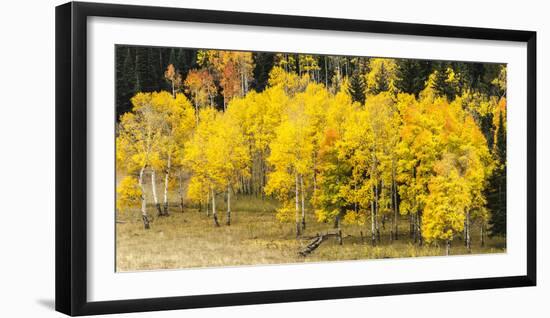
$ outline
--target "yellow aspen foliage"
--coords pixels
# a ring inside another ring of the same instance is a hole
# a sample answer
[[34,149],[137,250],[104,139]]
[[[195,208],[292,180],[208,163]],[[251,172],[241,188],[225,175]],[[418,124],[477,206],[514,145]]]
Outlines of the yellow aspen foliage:
[[343,213],[349,197],[347,184],[349,183],[351,168],[348,162],[339,159],[339,148],[338,148],[341,137],[336,129],[328,128],[326,131],[320,147],[318,158],[318,187],[314,193],[315,197],[316,207],[315,214],[318,221],[323,222],[333,221]]
[[288,96],[292,96],[297,93],[304,90],[307,85],[309,81],[309,77],[300,77],[298,74],[290,72],[286,72],[283,68],[275,66],[271,71],[270,70],[268,84],[272,87],[279,87],[283,89]]
[[[164,204],[168,206],[170,190],[179,189],[182,208],[185,194],[192,203],[211,203],[214,215],[217,196],[224,195],[228,216],[231,211],[232,193],[264,195],[275,197],[281,205],[274,216],[281,222],[296,222],[298,235],[305,227],[305,213],[311,213],[320,222],[332,222],[340,231],[340,224],[368,225],[374,241],[387,220],[392,222],[391,230],[397,232],[397,223],[402,216],[409,216],[418,237],[426,242],[451,242],[461,231],[467,232],[472,221],[485,225],[491,216],[486,192],[492,171],[505,165],[506,100],[505,91],[506,68],[492,69],[498,76],[487,90],[460,87],[468,78],[457,68],[442,66],[428,77],[428,70],[425,89],[417,95],[397,93],[398,64],[395,59],[379,58],[364,59],[359,69],[354,69],[359,60],[342,57],[328,57],[323,60],[311,55],[278,54],[270,71],[267,86],[260,92],[247,89],[253,78],[254,61],[250,52],[203,50],[197,55],[200,70],[190,70],[184,82],[191,100],[175,89],[182,84],[175,67],[169,66],[165,75],[175,86],[172,92],[137,93],[131,100],[133,110],[122,115],[117,128],[116,155],[117,172],[122,176],[117,186],[117,207],[120,211],[137,206],[140,200],[145,224],[147,215],[146,189],[151,192],[158,206],[155,187],[161,181],[164,186]],[[364,78],[365,99],[355,103],[349,93],[349,70],[357,70],[356,76]],[[217,111],[214,99],[219,92],[224,98],[223,111]],[[151,177],[151,187],[144,177]]]
[[237,173],[244,173],[248,164],[249,158],[247,149],[241,127],[231,106],[226,113],[221,113],[212,108],[203,109],[200,113],[200,123],[195,132],[193,137],[184,151],[184,164],[194,173],[191,180],[193,187],[195,200],[199,197],[199,192],[206,190],[221,191],[225,190],[228,184],[233,184],[236,180]]
[[117,193],[116,202],[117,209],[121,212],[129,208],[134,208],[139,205],[142,195],[142,191],[138,183],[137,178],[131,176],[127,176],[121,179],[117,187],[116,192]]
[[425,208],[423,212],[422,227],[422,232],[423,236],[427,242],[431,242],[435,240],[452,241],[457,232],[461,232],[464,226],[465,210],[470,202],[469,202],[467,185],[460,178],[456,169],[449,162],[440,162],[438,167],[439,173],[436,177],[431,178],[428,185],[429,193]]

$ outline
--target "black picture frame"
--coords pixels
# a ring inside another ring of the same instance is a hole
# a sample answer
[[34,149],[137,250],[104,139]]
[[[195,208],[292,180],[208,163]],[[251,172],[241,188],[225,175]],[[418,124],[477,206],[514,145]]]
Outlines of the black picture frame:
[[[510,30],[388,22],[234,12],[174,8],[71,2],[56,7],[56,206],[56,289],[55,304],[56,310],[69,315],[84,315],[257,304],[392,295],[427,293],[526,286],[536,286],[536,32]],[[341,287],[301,289],[190,296],[87,302],[87,219],[86,215],[87,199],[87,72],[87,18],[91,16],[159,20],[198,22],[255,26],[347,31],[402,35],[509,41],[527,43],[527,188],[517,191],[527,191],[527,275],[521,276],[451,280]]]

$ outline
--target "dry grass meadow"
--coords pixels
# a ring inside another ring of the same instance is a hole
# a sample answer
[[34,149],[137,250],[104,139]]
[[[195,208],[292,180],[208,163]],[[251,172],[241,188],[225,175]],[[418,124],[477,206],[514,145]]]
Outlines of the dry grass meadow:
[[[445,248],[432,245],[419,246],[410,242],[408,238],[408,221],[403,218],[399,226],[401,240],[389,242],[389,224],[382,230],[381,243],[377,246],[371,246],[367,238],[369,226],[343,225],[343,245],[339,245],[336,238],[330,238],[307,257],[300,256],[297,252],[311,241],[295,238],[294,225],[289,223],[280,223],[275,217],[276,202],[253,197],[236,197],[232,202],[232,225],[215,227],[211,216],[207,217],[204,211],[199,211],[197,207],[186,207],[183,213],[175,206],[171,206],[171,215],[167,217],[153,218],[150,230],[144,230],[138,209],[117,216],[116,235],[116,270],[121,272],[145,270],[175,269],[193,267],[208,267],[292,263],[369,259],[392,258],[445,255]],[[480,247],[479,228],[473,227],[472,254],[493,253],[501,253],[506,251],[505,238],[488,238],[484,247]],[[304,236],[312,236],[332,230],[332,224],[317,223],[310,212],[307,219],[307,226]],[[451,250],[452,255],[468,254],[461,240],[455,240]],[[225,204],[220,196],[217,206],[221,224],[225,224]],[[154,207],[148,209],[153,216]],[[363,241],[361,237],[362,231],[365,236]]]

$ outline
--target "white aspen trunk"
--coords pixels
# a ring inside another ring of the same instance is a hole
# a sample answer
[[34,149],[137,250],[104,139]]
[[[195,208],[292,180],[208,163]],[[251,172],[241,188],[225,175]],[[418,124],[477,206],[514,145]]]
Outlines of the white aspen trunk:
[[398,224],[399,216],[397,194],[397,186],[395,178],[395,167],[393,167],[392,172],[392,179],[393,193],[393,197],[392,199],[394,203],[394,239],[398,241]]
[[480,243],[481,247],[484,247],[485,245],[485,224],[483,220],[482,223],[480,227]]
[[163,206],[163,215],[167,216],[168,214],[168,189],[169,175],[168,170],[165,174],[164,183]]
[[241,97],[244,96],[244,75],[241,69],[240,79],[241,77],[241,86],[240,84],[241,88],[240,86],[241,90]]
[[328,74],[327,61],[327,57],[325,54],[324,58],[325,70],[325,86],[328,90]]
[[228,182],[227,189],[227,210],[226,221],[226,225],[228,225],[228,227],[231,223],[231,205],[230,196],[231,188],[230,190],[230,185]]
[[213,186],[212,188],[211,186],[212,204],[212,211],[214,224],[215,226],[219,226],[219,222],[218,221],[216,208],[215,201],[215,194]]
[[142,219],[144,224],[144,228],[146,229],[150,229],[150,223],[148,218],[146,206],[146,202],[145,189],[143,185],[143,176],[145,168],[145,166],[143,166],[140,171],[139,176],[138,183],[140,188],[142,192],[141,197],[141,209]]
[[371,243],[374,247],[376,240],[375,221],[374,212],[374,200],[375,199],[371,200]]
[[313,159],[313,210],[315,210],[316,206],[316,198],[317,182],[317,152],[314,152]]
[[152,169],[151,174],[151,180],[152,186],[151,184],[152,190],[154,203],[158,212],[158,215],[161,216],[163,215],[158,199],[156,187],[156,173],[154,169]]
[[[395,203],[393,199],[394,190],[393,187],[393,180],[392,178],[390,189],[390,199],[391,197],[390,203],[391,209],[393,213],[391,226],[390,233],[390,242],[394,242],[393,241],[395,238],[395,226],[397,221],[397,217],[395,213]],[[392,177],[393,179],[393,174]]]
[[470,223],[470,212],[469,209],[466,213],[466,246],[469,254],[470,252],[471,254],[471,248]]
[[378,190],[378,183],[376,183],[375,186],[375,220],[376,238],[379,243],[380,241],[380,232],[378,219],[379,217],[379,209]]
[[248,89],[248,78],[246,73],[245,72],[244,79],[244,95],[246,95],[248,91],[249,87]]
[[259,171],[258,182],[258,190],[260,193],[260,197],[263,201],[264,197],[264,164],[263,153],[261,150],[258,154],[259,159],[258,160]]
[[303,181],[303,175],[300,175],[300,179],[301,195],[301,203],[302,221],[301,219],[302,226],[302,230],[305,230],[306,226],[305,213],[305,199]]
[[295,172],[295,210],[296,232],[296,236],[299,237],[300,233],[300,224],[299,197],[299,187],[298,174],[299,173]]
[[169,153],[167,160],[167,168],[165,173],[164,184],[164,188],[163,207],[163,213],[166,217],[167,216],[169,215],[168,208],[168,191],[169,179],[169,175],[171,167],[171,156]]
[[207,194],[206,199],[207,199],[205,203],[206,215],[208,217],[210,216],[209,209],[210,195],[210,191],[207,191]]

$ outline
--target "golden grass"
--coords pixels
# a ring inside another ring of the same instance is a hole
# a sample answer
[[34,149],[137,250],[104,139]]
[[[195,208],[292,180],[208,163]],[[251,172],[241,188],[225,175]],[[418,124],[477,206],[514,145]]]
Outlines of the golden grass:
[[[310,241],[295,238],[294,224],[280,223],[275,219],[276,202],[252,197],[232,199],[232,226],[214,227],[212,217],[207,217],[204,211],[199,212],[196,207],[186,207],[183,214],[174,206],[169,217],[153,218],[150,230],[144,230],[138,210],[130,211],[118,216],[118,220],[124,223],[116,224],[116,271],[156,270],[161,269],[175,269],[179,268],[315,262],[328,261],[433,256],[441,256],[445,254],[444,246],[429,245],[419,246],[411,242],[408,237],[408,222],[404,219],[399,223],[400,241],[389,242],[389,225],[382,231],[381,244],[373,247],[369,243],[367,236],[369,232],[367,226],[343,225],[344,242],[341,247],[334,238],[330,238],[311,254],[306,257],[299,256],[298,251]],[[485,247],[480,247],[478,229],[474,226],[473,231],[472,254],[489,253],[501,253],[506,251],[505,238],[488,238]],[[311,236],[331,230],[332,224],[317,223],[309,212],[307,220],[307,226],[304,236]],[[468,254],[461,240],[455,240],[451,250],[451,255]],[[225,224],[225,204],[221,200],[217,203],[220,223]],[[361,230],[365,236],[365,240],[361,240]],[[150,206],[150,214],[154,211]]]

